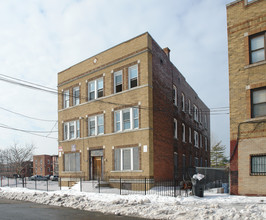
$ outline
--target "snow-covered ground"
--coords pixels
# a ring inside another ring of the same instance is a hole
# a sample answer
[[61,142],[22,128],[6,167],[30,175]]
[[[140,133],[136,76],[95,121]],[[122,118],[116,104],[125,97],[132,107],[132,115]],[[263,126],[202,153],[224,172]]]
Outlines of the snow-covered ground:
[[217,194],[214,190],[210,191],[205,191],[203,198],[193,196],[185,197],[172,197],[152,195],[119,195],[115,194],[79,192],[79,184],[71,188],[73,189],[64,188],[60,191],[53,191],[47,192],[30,189],[4,187],[0,188],[0,197],[10,199],[22,200],[51,205],[68,207],[90,211],[96,211],[120,215],[136,216],[153,219],[238,219],[252,219],[257,220],[262,219],[266,219],[266,197],[257,197],[231,196],[227,194]]

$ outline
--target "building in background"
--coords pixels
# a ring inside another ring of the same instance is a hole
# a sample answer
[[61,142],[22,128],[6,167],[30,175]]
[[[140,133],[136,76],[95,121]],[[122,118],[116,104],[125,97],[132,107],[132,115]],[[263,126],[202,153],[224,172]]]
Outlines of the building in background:
[[36,175],[46,176],[47,175],[53,175],[53,160],[52,156],[48,155],[34,155],[33,158],[33,174]]
[[266,195],[266,189],[265,185],[266,179],[266,47],[266,0],[255,0],[251,1],[243,0],[237,0],[227,5],[228,41],[229,69],[230,108],[230,152],[231,156],[230,167],[230,184],[231,194],[248,195]]
[[133,179],[144,178],[159,180],[188,178],[186,168],[196,166],[210,166],[210,111],[186,81],[184,77],[170,61],[170,52],[169,48],[162,49],[147,32],[68,68],[58,74],[58,88],[60,92],[58,97],[59,141],[59,174],[63,181],[77,181],[81,177],[87,180],[101,178],[107,180],[111,183],[116,182],[118,178],[129,178]]
[[51,175],[55,176],[58,176],[59,174],[58,159],[58,155],[52,155],[52,160],[53,174]]

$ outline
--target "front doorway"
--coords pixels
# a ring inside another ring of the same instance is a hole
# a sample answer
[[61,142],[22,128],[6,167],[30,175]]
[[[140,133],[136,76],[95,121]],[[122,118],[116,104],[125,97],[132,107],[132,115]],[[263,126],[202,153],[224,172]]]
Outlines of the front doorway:
[[89,153],[89,174],[90,180],[94,180],[103,179],[104,168],[103,151],[102,149],[97,149],[99,150],[90,150]]
[[92,172],[93,170],[92,174],[93,180],[98,180],[96,179],[101,178],[102,174],[102,157],[98,156],[100,157],[92,157],[92,168],[93,166]]

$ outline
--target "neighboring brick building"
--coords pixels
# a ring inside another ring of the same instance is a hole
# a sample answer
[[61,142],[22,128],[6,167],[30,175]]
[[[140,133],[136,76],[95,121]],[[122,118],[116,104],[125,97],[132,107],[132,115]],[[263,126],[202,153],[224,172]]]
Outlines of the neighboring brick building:
[[81,177],[88,179],[105,178],[110,177],[113,181],[117,178],[132,178],[171,179],[175,177],[181,180],[186,173],[187,167],[198,166],[210,166],[210,119],[209,108],[203,103],[178,70],[170,61],[170,50],[166,47],[163,51],[147,32],[143,34],[109,49],[58,73],[58,87],[60,94],[58,98],[59,140],[59,173],[63,181],[74,181]]
[[53,163],[52,156],[48,155],[36,155],[34,156],[33,157],[33,174],[36,175],[43,175],[41,176],[49,175],[53,175]]
[[265,185],[266,177],[266,56],[265,52],[266,42],[266,0],[255,0],[251,1],[237,0],[227,5],[228,41],[229,67],[230,110],[230,146],[231,160],[230,164],[231,194],[250,195],[266,195],[266,189]]
[[58,176],[59,174],[58,158],[58,155],[52,155],[52,161],[53,173],[54,177],[55,175]]

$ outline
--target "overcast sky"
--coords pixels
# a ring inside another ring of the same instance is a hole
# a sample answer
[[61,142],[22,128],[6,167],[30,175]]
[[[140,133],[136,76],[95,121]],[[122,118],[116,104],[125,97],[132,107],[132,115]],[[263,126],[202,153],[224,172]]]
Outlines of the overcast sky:
[[[1,27],[0,42],[0,74],[6,75],[50,87],[57,88],[57,73],[81,61],[129,39],[148,31],[162,48],[167,47],[171,49],[171,60],[184,76],[188,82],[201,98],[213,112],[211,116],[211,132],[217,141],[222,140],[229,150],[229,119],[228,110],[221,112],[219,107],[229,107],[228,66],[227,51],[226,4],[233,0],[133,0],[56,0],[10,0],[6,1],[0,0],[0,23]],[[57,131],[57,125],[55,121],[41,121],[31,119],[3,110],[3,108],[31,117],[49,120],[57,120],[57,95],[34,90],[5,82],[0,80],[0,126],[4,126],[33,131]],[[0,149],[6,148],[16,142],[22,145],[33,143],[37,148],[35,154],[57,154],[58,144],[57,140],[33,135],[0,127]],[[57,137],[57,132],[49,134],[45,133],[39,135],[51,137]],[[218,115],[214,114],[215,108],[219,108]]]

